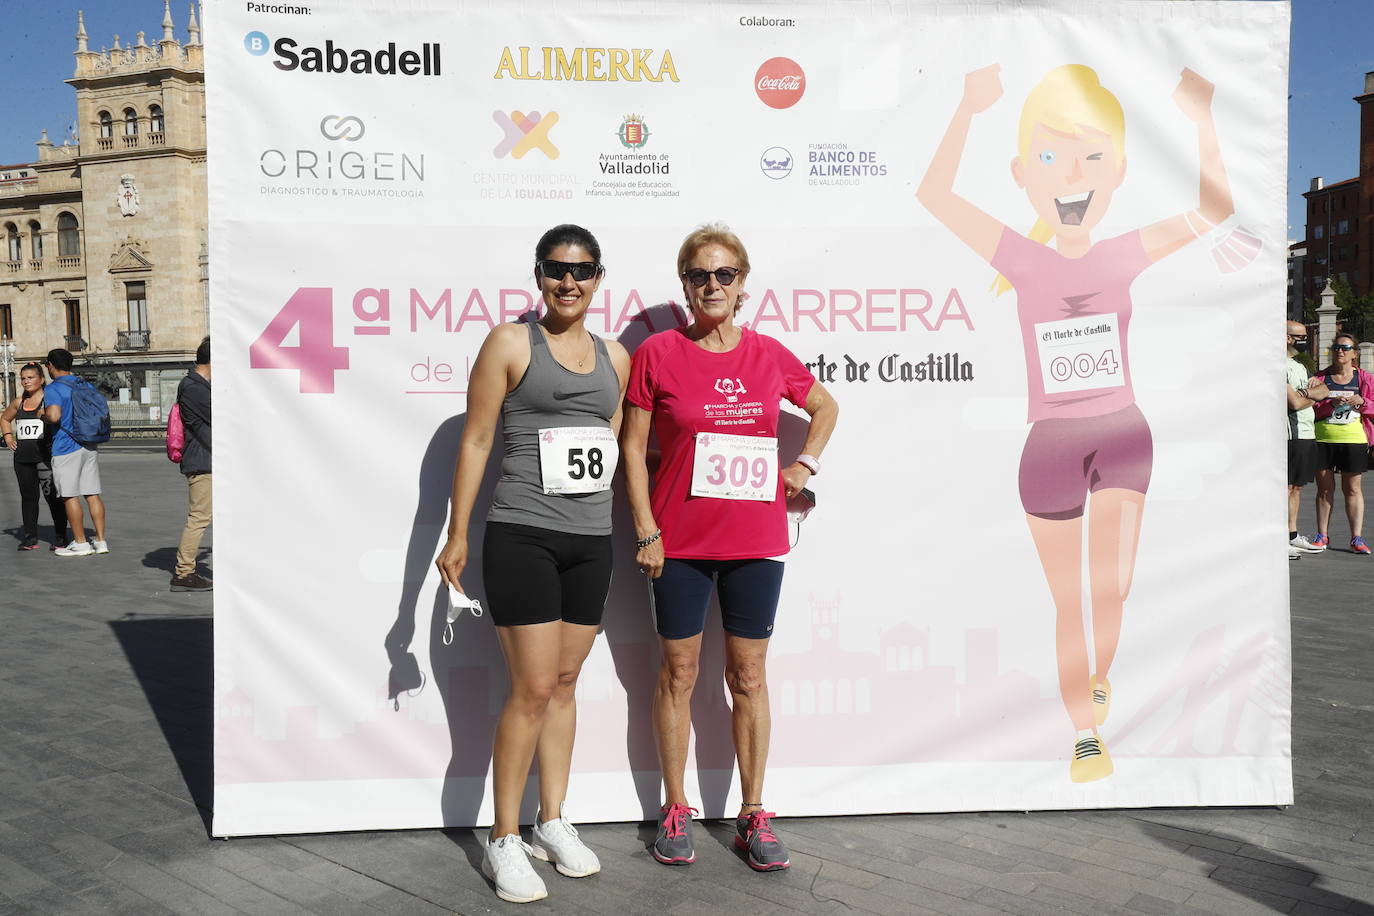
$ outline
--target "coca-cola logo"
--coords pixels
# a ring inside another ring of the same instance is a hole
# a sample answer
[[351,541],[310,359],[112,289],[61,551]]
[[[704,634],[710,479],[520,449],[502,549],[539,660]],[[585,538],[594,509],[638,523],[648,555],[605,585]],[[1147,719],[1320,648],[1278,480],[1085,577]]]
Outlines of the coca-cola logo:
[[801,67],[795,61],[785,57],[775,57],[766,61],[758,68],[755,78],[755,89],[760,100],[770,107],[776,109],[790,108],[800,100],[805,90],[806,82],[805,75]]

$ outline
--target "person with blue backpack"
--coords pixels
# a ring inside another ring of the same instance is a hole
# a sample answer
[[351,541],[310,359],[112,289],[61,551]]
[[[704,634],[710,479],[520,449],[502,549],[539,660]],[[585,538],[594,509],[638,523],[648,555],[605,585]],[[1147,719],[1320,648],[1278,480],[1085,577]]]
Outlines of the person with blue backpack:
[[[52,467],[54,484],[63,500],[71,535],[68,545],[55,551],[56,556],[73,557],[108,554],[109,549],[106,539],[106,512],[102,497],[96,446],[110,437],[109,405],[93,385],[72,373],[73,357],[67,349],[55,348],[48,353],[46,363],[52,382],[45,390],[45,419],[55,425],[52,443]],[[81,500],[84,496],[96,536],[90,542],[86,538]]]

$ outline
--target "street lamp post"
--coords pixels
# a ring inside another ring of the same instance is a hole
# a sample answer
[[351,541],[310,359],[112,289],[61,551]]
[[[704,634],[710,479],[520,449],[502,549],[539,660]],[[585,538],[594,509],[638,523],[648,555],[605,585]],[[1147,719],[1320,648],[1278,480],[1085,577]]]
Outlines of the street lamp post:
[[11,384],[16,346],[12,341],[0,342],[0,366],[3,372],[4,399],[7,403],[12,397],[17,396],[17,391],[12,392]]

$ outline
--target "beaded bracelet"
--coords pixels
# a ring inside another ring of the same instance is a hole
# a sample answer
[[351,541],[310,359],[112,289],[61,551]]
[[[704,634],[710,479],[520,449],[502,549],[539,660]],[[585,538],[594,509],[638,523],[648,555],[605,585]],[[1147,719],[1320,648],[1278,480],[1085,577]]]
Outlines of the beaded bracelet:
[[638,550],[648,546],[661,538],[662,533],[660,529],[648,537],[636,540],[636,546]]

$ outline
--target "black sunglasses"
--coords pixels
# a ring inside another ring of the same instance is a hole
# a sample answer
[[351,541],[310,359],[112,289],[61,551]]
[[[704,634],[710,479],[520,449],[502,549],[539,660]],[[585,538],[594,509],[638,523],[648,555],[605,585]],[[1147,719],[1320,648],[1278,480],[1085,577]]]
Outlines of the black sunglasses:
[[1290,333],[1288,336],[1291,339],[1295,341],[1307,341],[1309,336],[1305,334],[1301,335],[1294,335]]
[[737,268],[721,267],[714,271],[710,271],[700,268],[694,268],[684,271],[682,275],[687,280],[695,287],[704,287],[710,276],[714,275],[718,283],[722,286],[730,286],[741,271]]
[[583,282],[591,279],[603,271],[603,266],[594,262],[565,262],[549,259],[544,259],[536,261],[536,270],[543,278],[559,281],[567,274],[571,273],[575,281]]
[[1334,351],[1351,351],[1357,348],[1353,346],[1349,345],[1338,345],[1333,345],[1331,349]]

